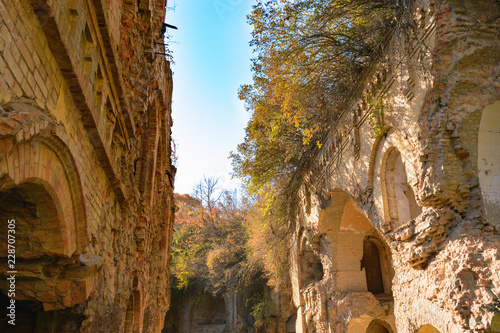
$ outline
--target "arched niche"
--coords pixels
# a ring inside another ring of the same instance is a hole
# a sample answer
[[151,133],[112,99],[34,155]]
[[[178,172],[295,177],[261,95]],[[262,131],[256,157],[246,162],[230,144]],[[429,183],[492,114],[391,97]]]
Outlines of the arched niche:
[[484,204],[487,221],[496,227],[500,228],[500,139],[500,100],[485,107],[482,114],[479,130],[478,141],[478,168],[479,178]]
[[320,234],[325,234],[329,246],[332,264],[332,268],[337,278],[337,285],[341,291],[367,291],[366,278],[364,272],[360,270],[360,263],[363,257],[363,241],[365,237],[373,233],[375,229],[358,206],[350,197],[347,193],[339,189],[335,189],[329,193],[331,200],[331,204],[320,212],[318,226],[318,230]]
[[417,332],[418,333],[441,333],[440,331],[433,326],[431,325],[422,325]]
[[137,286],[136,288],[129,297],[127,304],[127,309],[125,321],[125,333],[138,333],[142,332],[142,296],[140,291]]
[[395,229],[407,222],[417,217],[422,212],[422,208],[417,204],[412,187],[408,183],[406,169],[399,150],[394,147],[392,147],[386,151],[382,160],[381,174],[382,190],[382,194],[384,201],[384,211],[386,224],[390,224],[391,228]]

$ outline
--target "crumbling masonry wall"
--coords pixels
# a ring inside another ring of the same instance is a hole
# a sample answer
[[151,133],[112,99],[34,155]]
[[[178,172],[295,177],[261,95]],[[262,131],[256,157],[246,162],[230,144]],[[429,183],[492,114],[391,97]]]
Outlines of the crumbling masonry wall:
[[[425,0],[415,2],[411,18],[416,28],[416,37],[393,30],[384,48],[365,72],[330,136],[325,141],[310,171],[303,181],[301,212],[293,242],[292,265],[293,303],[298,308],[296,332],[488,332],[498,319],[500,290],[500,239],[498,233],[500,226],[499,164],[500,138],[500,58],[499,21],[492,13],[499,13],[498,1],[483,1]],[[323,271],[320,279],[311,279],[304,260],[314,256],[320,259]]]
[[7,220],[16,220],[16,327],[12,328],[1,318],[0,331],[75,332],[160,332],[170,300],[168,271],[173,220],[173,180],[175,172],[171,159],[171,108],[172,79],[169,63],[160,53],[165,53],[160,32],[165,15],[166,1],[125,0],[0,0],[0,215],[0,273],[1,305],[7,304]]

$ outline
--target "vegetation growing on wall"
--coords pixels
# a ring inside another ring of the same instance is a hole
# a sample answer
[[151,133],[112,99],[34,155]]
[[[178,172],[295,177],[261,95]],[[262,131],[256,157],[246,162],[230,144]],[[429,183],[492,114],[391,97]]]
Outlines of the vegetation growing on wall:
[[236,175],[241,178],[250,194],[259,196],[260,200],[256,213],[261,221],[259,230],[261,259],[273,258],[273,263],[264,267],[277,286],[285,282],[282,272],[287,266],[288,243],[286,235],[293,230],[298,197],[297,193],[303,176],[342,107],[360,74],[367,64],[371,55],[378,48],[391,24],[396,8],[396,1],[373,0],[280,0],[276,1],[258,1],[249,17],[249,22],[253,27],[252,42],[256,56],[253,60],[253,83],[239,87],[239,97],[245,102],[251,118],[247,126],[245,139],[231,155]]
[[391,1],[375,0],[371,1],[361,0],[323,1],[303,0],[283,1],[259,1],[248,18],[254,29],[252,42],[256,56],[253,60],[253,84],[240,87],[239,95],[252,115],[247,127],[245,140],[232,155],[236,173],[244,181],[251,193],[257,193],[271,186],[283,190],[297,173],[306,167],[341,106],[373,52],[381,42],[384,34],[387,30],[395,7]]

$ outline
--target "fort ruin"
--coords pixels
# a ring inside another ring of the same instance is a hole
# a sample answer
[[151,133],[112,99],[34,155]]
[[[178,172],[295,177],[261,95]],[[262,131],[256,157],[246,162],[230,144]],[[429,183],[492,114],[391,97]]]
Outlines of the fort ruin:
[[394,33],[388,39],[384,50],[364,73],[357,90],[324,143],[312,169],[305,178],[301,191],[302,205],[292,251],[293,304],[297,310],[296,332],[394,332],[403,333],[426,332],[496,332],[499,327],[490,327],[498,313],[498,296],[500,292],[499,221],[499,179],[500,107],[499,94],[500,46],[497,35],[500,22],[486,24],[478,19],[476,4],[457,1],[430,1],[416,1],[413,13],[418,30],[417,37],[408,41],[403,34]]
[[[427,333],[500,332],[500,240],[498,233],[500,226],[500,47],[498,35],[500,21],[485,22],[477,17],[481,11],[499,12],[498,2],[485,9],[482,1],[416,0],[412,12],[417,38],[409,39],[396,31],[387,37],[384,51],[374,57],[322,147],[300,189],[300,212],[291,243],[291,299],[275,293],[270,315],[277,320],[267,327],[267,332]],[[162,37],[166,0],[0,0],[0,219],[16,223],[0,224],[0,258],[7,263],[10,225],[15,225],[16,260],[13,266],[0,265],[0,306],[9,306],[10,272],[15,270],[16,328],[10,327],[5,316],[0,321],[1,332],[159,332],[166,329],[164,320],[179,313],[170,311],[169,263],[174,214],[173,183],[176,170],[171,161],[171,114],[172,76]],[[184,312],[184,325],[214,325],[223,332],[245,303],[236,294],[232,300],[205,296],[205,307],[197,305]]]
[[[161,31],[165,16],[166,1],[4,0],[0,3],[0,216],[2,220],[0,250],[2,261],[0,271],[1,305],[3,309],[9,306],[7,277],[15,270],[15,326],[9,324],[3,315],[0,323],[1,332],[160,332],[170,302],[168,266],[173,219],[173,180],[176,169],[172,166],[170,141],[172,80],[169,63],[161,53],[165,53]],[[8,239],[7,220],[15,220],[15,265],[7,267]]]

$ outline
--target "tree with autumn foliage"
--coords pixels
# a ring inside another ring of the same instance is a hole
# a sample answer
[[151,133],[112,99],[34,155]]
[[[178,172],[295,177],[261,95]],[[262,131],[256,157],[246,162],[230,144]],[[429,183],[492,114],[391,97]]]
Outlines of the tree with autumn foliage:
[[236,176],[242,179],[246,190],[258,199],[249,214],[250,225],[252,229],[250,245],[263,264],[269,280],[273,285],[287,288],[288,235],[295,230],[294,223],[299,199],[297,194],[304,174],[309,168],[324,138],[337,118],[358,78],[374,53],[378,50],[388,31],[401,17],[400,13],[411,6],[412,0],[258,0],[247,20],[253,27],[251,44],[254,48],[255,57],[252,65],[253,83],[241,86],[239,92],[239,98],[244,101],[251,118],[247,126],[245,139],[231,155]]
[[281,0],[269,1],[259,0],[248,17],[253,29],[251,44],[256,55],[252,65],[253,83],[241,86],[239,92],[240,99],[244,100],[251,117],[246,129],[245,141],[239,145],[237,151],[231,154],[236,175],[244,181],[247,189],[254,194],[270,187],[282,192],[294,187],[292,182],[300,177],[300,171],[306,169],[343,104],[361,72],[367,64],[370,57],[381,43],[396,10],[396,1],[378,0]]
[[173,287],[179,290],[201,290],[221,294],[234,292],[252,282],[260,273],[259,269],[248,261],[249,254],[247,244],[249,237],[249,232],[246,222],[246,210],[242,208],[241,203],[236,193],[218,188],[218,180],[213,178],[205,178],[195,187],[193,196],[187,194],[181,195],[175,194],[175,200],[177,207],[174,238],[172,246],[172,268]]

